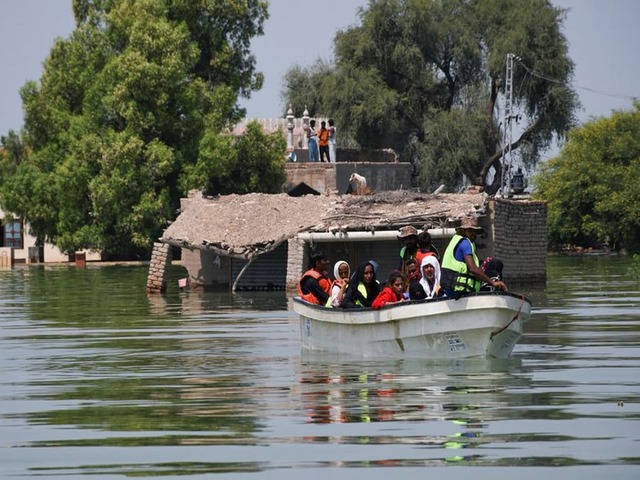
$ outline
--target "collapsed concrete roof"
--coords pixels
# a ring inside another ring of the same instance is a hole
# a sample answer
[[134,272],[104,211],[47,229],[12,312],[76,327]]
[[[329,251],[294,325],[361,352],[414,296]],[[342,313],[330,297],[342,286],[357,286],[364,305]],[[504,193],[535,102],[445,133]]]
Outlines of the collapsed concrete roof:
[[213,198],[207,198],[198,193],[183,200],[182,211],[176,220],[165,231],[160,241],[175,246],[192,249],[211,250],[218,254],[239,258],[250,259],[275,249],[281,244],[301,232],[370,231],[395,230],[404,225],[410,224],[422,228],[448,227],[467,214],[483,214],[488,196],[483,193],[442,194],[422,194],[404,190],[397,190],[362,196],[342,195],[307,195],[300,197],[292,197],[286,194],[262,194],[230,195]]

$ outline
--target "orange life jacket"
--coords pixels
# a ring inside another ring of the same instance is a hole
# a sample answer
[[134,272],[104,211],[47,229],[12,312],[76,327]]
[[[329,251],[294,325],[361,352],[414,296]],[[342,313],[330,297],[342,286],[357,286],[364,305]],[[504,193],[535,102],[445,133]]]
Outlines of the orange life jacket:
[[306,301],[313,304],[320,304],[320,300],[311,292],[305,294],[302,290],[302,284],[306,277],[310,277],[315,278],[318,282],[323,291],[330,295],[331,291],[331,283],[325,276],[313,269],[310,269],[304,273],[301,278],[298,285],[298,292],[301,298]]
[[415,258],[419,268],[422,262],[423,258],[427,257],[428,256],[435,256],[437,259],[437,256],[435,252],[431,251],[424,253],[419,250],[415,253]]

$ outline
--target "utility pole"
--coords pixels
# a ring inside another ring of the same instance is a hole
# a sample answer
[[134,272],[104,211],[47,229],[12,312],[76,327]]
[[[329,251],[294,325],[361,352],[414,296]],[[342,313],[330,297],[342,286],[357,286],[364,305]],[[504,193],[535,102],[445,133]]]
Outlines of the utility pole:
[[508,52],[506,61],[505,84],[505,98],[504,119],[502,164],[501,181],[501,196],[504,198],[509,195],[511,190],[512,164],[512,131],[513,109],[513,72],[514,60],[517,56]]

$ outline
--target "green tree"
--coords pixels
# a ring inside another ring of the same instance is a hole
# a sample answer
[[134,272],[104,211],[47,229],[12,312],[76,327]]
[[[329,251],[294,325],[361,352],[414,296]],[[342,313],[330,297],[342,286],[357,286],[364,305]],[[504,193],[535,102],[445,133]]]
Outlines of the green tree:
[[548,202],[549,239],[552,246],[557,247],[563,244],[590,246],[599,241],[607,242],[612,248],[640,252],[640,185],[637,180],[640,176],[640,103],[636,102],[633,110],[616,112],[610,117],[594,119],[569,133],[567,142],[557,157],[544,164],[535,179],[537,197]]
[[[105,252],[108,257],[146,256],[153,242],[173,218],[181,196],[192,188],[214,187],[220,192],[274,189],[274,185],[265,181],[240,182],[235,190],[234,169],[243,168],[242,162],[264,149],[262,145],[241,142],[226,132],[245,114],[237,102],[239,96],[248,96],[262,85],[263,75],[255,71],[255,60],[249,50],[251,38],[263,33],[263,24],[268,14],[265,0],[73,0],[76,28],[69,39],[57,39],[47,59],[39,84],[30,81],[21,89],[26,121],[21,135],[28,157],[12,155],[10,173],[3,174],[0,197],[3,208],[23,218],[40,239],[53,242],[65,252],[87,247]],[[280,166],[286,149],[274,136],[260,139],[279,150],[279,156],[270,153],[269,161],[277,157]],[[194,167],[210,161],[207,180],[192,174]],[[269,181],[276,182],[279,176],[271,174]]]
[[520,57],[514,73],[513,105],[522,115],[511,148],[519,151],[527,164],[534,164],[556,136],[561,139],[572,125],[578,96],[567,84],[572,77],[574,65],[567,55],[568,45],[561,29],[565,11],[552,6],[548,0],[484,0],[371,0],[366,9],[361,9],[359,24],[337,34],[334,40],[335,62],[331,65],[320,62],[306,68],[295,66],[287,73],[282,100],[299,108],[308,104],[311,114],[335,117],[341,132],[340,140],[351,139],[365,148],[392,147],[419,167],[418,182],[423,189],[433,189],[444,181],[451,190],[460,186],[463,176],[476,185],[490,184],[489,192],[499,189],[503,151],[498,94],[504,90],[505,62],[508,52]]
[[198,185],[207,194],[228,194],[233,193],[244,194],[258,191],[266,193],[279,193],[286,179],[284,171],[286,146],[286,141],[282,132],[278,131],[271,134],[265,134],[260,124],[254,121],[249,123],[243,136],[233,137],[213,132],[203,138],[201,144],[201,153],[198,162],[186,166],[182,181],[185,185],[185,189],[190,185]]

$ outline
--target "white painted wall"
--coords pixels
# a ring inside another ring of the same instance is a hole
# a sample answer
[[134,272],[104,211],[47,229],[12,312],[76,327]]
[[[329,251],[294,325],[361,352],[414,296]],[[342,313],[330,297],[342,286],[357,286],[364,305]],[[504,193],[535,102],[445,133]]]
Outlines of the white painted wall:
[[[34,247],[36,244],[36,238],[29,234],[29,225],[25,223],[23,227],[23,244],[24,248],[20,249],[13,249],[13,263],[29,263],[29,247]],[[68,262],[69,260],[68,256],[62,252],[54,245],[47,243],[44,247],[44,263],[49,263]],[[101,260],[100,253],[86,250],[82,250],[85,252],[87,261],[97,261]],[[0,207],[0,219],[4,218],[4,212]],[[2,230],[2,234],[4,234],[4,230]]]

